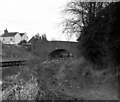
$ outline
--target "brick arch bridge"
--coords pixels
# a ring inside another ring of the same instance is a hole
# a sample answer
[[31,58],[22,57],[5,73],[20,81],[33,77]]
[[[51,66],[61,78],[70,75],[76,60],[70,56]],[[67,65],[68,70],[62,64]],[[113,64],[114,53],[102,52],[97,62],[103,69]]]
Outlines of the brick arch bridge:
[[60,41],[49,41],[37,40],[33,42],[32,43],[32,51],[33,51],[39,56],[44,59],[47,58],[48,58],[49,54],[54,51],[59,49],[63,49],[71,53],[72,53],[72,54],[74,58],[78,58],[80,56],[80,52],[78,48],[78,43],[76,42]]

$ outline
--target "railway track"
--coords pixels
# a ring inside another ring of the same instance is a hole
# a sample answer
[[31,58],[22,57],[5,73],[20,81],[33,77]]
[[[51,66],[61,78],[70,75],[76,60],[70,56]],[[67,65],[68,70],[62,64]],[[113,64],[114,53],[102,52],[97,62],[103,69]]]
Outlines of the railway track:
[[6,67],[19,66],[27,64],[26,63],[26,61],[24,60],[21,60],[17,61],[10,61],[0,62],[0,67]]

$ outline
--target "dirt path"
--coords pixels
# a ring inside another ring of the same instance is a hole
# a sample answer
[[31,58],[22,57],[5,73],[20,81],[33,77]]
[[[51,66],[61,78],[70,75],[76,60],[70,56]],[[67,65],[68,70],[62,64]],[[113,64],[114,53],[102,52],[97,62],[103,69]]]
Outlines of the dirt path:
[[69,96],[70,96],[74,97],[78,99],[93,100],[118,100],[118,95],[117,91],[112,88],[108,85],[102,85],[100,86],[94,86],[94,88],[87,89],[83,89],[78,91],[77,92],[71,89],[66,88],[64,87],[65,88],[62,87],[59,91]]
[[[80,80],[76,74],[77,70],[77,66],[73,68],[74,64],[66,67],[66,64],[62,63],[58,69],[59,69],[54,76],[55,80],[54,84],[48,82],[48,89],[50,89],[52,91],[56,92],[60,92],[67,96],[70,96],[79,100],[83,99],[84,100],[118,100],[118,90],[117,81],[111,82],[112,81],[111,78],[109,83],[102,82],[105,84],[98,84],[99,81],[94,84],[89,80],[89,77],[88,79],[84,81],[84,78],[80,78]],[[113,84],[115,83],[116,85],[114,86]],[[100,71],[97,75],[100,73],[101,75]],[[49,79],[51,80],[54,78]],[[96,80],[94,81],[97,81],[97,77]],[[109,78],[110,77],[106,76],[107,77]],[[75,61],[74,63],[76,64]],[[66,63],[68,63],[67,61]],[[101,80],[103,80],[102,78]],[[112,84],[109,84],[110,83]]]
[[75,87],[77,88],[74,87],[79,85],[75,85],[78,83],[74,84],[73,83],[74,89],[71,85],[71,87],[68,87],[63,84],[61,83],[63,82],[59,82],[58,81],[57,86],[53,87],[53,86],[49,84],[48,87],[50,89],[54,91],[60,92],[66,95],[66,96],[70,96],[75,98],[79,100],[83,99],[88,100],[118,100],[118,92],[117,88],[116,88],[113,86],[109,84],[93,85],[91,87],[87,88],[81,88],[77,87],[79,88]]
[[90,85],[92,86],[85,88],[81,88],[77,86],[80,86],[80,83],[76,82],[72,84],[74,85],[70,85],[72,87],[66,87],[69,86],[69,85],[65,85],[64,81],[65,75],[64,70],[65,72],[65,67],[63,64],[60,68],[56,77],[58,80],[63,80],[61,81],[59,81],[58,84],[57,91],[61,92],[66,95],[69,96],[71,96],[78,99],[93,100],[118,100],[118,92],[116,88],[115,90],[115,87],[111,84],[109,84],[105,83],[107,84],[95,85]]

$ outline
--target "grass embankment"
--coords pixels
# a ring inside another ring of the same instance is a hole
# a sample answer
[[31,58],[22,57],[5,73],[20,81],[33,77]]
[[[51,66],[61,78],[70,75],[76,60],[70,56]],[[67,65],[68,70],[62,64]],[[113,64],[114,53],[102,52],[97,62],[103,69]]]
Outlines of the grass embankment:
[[[1,44],[0,57],[0,61],[4,61],[2,62],[7,61],[15,61],[18,60],[16,61],[23,60],[28,60],[34,58],[34,56],[27,51],[24,47],[15,45]],[[14,67],[12,68],[0,68],[0,82],[2,79],[3,81],[5,77],[9,75],[9,76],[14,74],[18,74],[17,73],[20,69],[20,67]]]
[[[28,62],[28,66],[21,68],[16,76],[12,77],[6,77],[6,80],[3,85],[6,85],[2,92],[3,96],[4,99],[8,99],[21,100],[21,99],[28,100],[67,100],[72,100],[76,99],[81,100],[112,100],[117,99],[117,80],[116,82],[117,76],[114,75],[116,74],[111,73],[110,70],[103,70],[99,71],[97,70],[93,70],[93,66],[85,61],[83,58],[79,59],[60,60],[58,61],[55,60],[47,62],[41,62],[40,60],[36,59],[29,61]],[[12,85],[5,84],[9,79],[14,84],[10,84]],[[28,94],[23,94],[24,92]],[[14,93],[14,94],[11,93],[15,92]],[[11,97],[8,96],[12,95],[11,96]]]
[[0,58],[1,56],[3,61],[6,60],[26,60],[32,57],[34,57],[29,53],[28,52],[25,48],[19,46],[13,45],[8,45],[2,44],[2,51],[0,53]]

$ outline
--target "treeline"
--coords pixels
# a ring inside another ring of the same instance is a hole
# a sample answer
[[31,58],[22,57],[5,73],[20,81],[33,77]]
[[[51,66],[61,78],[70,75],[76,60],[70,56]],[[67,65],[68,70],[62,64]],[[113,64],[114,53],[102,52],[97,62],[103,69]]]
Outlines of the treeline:
[[86,25],[82,28],[80,36],[78,38],[79,43],[79,47],[84,57],[90,62],[97,65],[100,65],[108,67],[116,67],[120,65],[120,14],[119,16],[120,8],[120,2],[112,2],[110,3],[102,9],[97,12],[90,22],[87,22],[87,25]]

